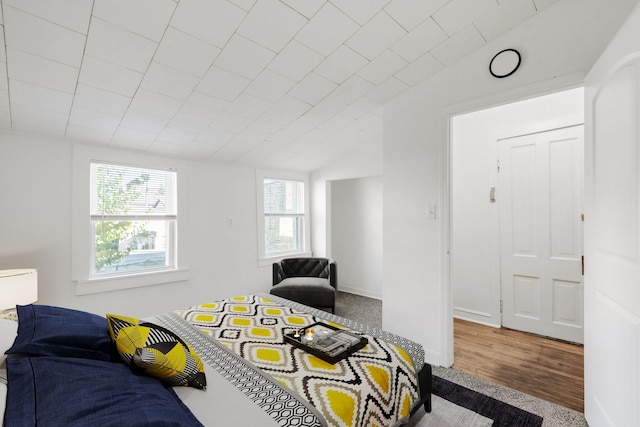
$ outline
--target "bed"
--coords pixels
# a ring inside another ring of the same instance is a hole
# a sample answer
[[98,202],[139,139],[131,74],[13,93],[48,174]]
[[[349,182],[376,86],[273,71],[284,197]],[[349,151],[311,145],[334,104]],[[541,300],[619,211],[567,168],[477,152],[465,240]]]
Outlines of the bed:
[[[258,294],[239,296],[138,319],[116,314],[97,315],[65,308],[36,305],[18,307],[19,322],[3,320],[0,324],[0,346],[9,353],[0,360],[0,410],[5,406],[4,426],[32,425],[171,426],[229,425],[240,426],[402,426],[422,405],[428,413],[431,407],[431,367],[424,363],[424,351],[420,345],[396,335],[272,295]],[[347,330],[367,339],[366,346],[333,365],[285,341],[284,335],[317,322]]]

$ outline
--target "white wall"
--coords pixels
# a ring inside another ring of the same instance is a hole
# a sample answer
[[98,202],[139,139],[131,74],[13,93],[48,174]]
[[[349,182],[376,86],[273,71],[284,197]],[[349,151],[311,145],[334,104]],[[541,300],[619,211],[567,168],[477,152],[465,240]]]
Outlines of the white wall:
[[[77,308],[97,313],[113,312],[135,316],[144,316],[240,294],[258,292],[268,292],[271,285],[271,266],[258,268],[257,260],[255,170],[248,168],[228,167],[190,161],[181,162],[188,177],[187,216],[178,220],[186,221],[190,276],[190,281],[80,296],[76,296],[75,285],[71,279],[71,229],[85,224],[71,224],[71,211],[72,147],[69,143],[45,138],[7,133],[0,133],[0,269],[27,267],[38,268],[39,278],[39,303]],[[226,217],[233,218],[233,228],[227,228]],[[127,159],[127,152],[122,152],[122,158]]]
[[[580,82],[636,1],[618,0],[612,8],[610,3],[597,0],[561,0],[536,16],[416,87],[385,105],[383,158],[384,162],[384,216],[383,327],[392,332],[399,333],[420,343],[425,347],[427,362],[448,366],[453,362],[451,294],[449,284],[448,233],[449,219],[448,130],[449,114],[477,109],[560,89]],[[496,80],[487,71],[488,62],[496,52],[508,47],[518,48],[524,57],[521,68],[509,78]],[[426,219],[425,210],[428,205],[438,205],[438,217],[434,220]]]
[[336,261],[338,269],[338,290],[366,296],[382,300],[382,177],[363,178],[332,181],[331,188],[332,258]]
[[331,237],[332,233],[331,216],[331,181],[336,180],[378,176],[382,175],[382,139],[367,140],[343,158],[313,172],[310,177],[311,183],[311,219],[312,227],[311,231],[312,249],[314,256],[327,257],[332,258],[331,250],[332,246]]
[[584,89],[577,88],[566,91],[457,116],[452,118],[451,137],[451,281],[454,317],[465,319],[497,327],[501,326],[498,230],[498,206],[500,202],[500,189],[497,187],[497,203],[489,203],[489,189],[497,184],[497,138],[561,127],[584,122]]

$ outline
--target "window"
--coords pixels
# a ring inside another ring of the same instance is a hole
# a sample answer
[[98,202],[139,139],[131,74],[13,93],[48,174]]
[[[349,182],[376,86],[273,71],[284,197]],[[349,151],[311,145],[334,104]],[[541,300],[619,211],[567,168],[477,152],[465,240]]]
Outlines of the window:
[[263,183],[264,199],[264,214],[265,256],[271,256],[278,255],[282,253],[299,252],[303,251],[304,221],[304,182],[272,179],[266,178]]
[[[73,147],[72,176],[71,243],[71,259],[72,277],[77,296],[188,281],[190,277],[188,254],[188,243],[185,222],[178,219],[185,217],[188,171],[187,163],[177,159],[80,144]],[[126,159],[127,165],[122,165],[122,159]]]
[[91,181],[90,216],[92,235],[92,277],[171,269],[175,269],[176,227],[176,173],[171,171],[138,168],[120,165],[91,162]]
[[259,258],[266,264],[272,262],[273,258],[291,255],[308,255],[309,240],[308,219],[308,196],[306,192],[308,178],[302,174],[275,172],[262,172],[258,171],[256,179],[258,203]]

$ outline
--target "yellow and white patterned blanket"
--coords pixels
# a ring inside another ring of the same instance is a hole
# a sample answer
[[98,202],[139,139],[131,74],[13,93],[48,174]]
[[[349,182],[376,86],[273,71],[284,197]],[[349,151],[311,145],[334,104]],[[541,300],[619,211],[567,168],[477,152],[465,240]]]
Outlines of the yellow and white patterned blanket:
[[338,427],[395,426],[406,420],[419,397],[417,373],[410,356],[401,348],[373,336],[361,334],[368,339],[368,344],[362,349],[333,365],[285,342],[284,334],[320,321],[338,327],[342,326],[316,317],[304,311],[271,300],[261,296],[250,295],[237,297],[176,311],[176,313],[209,336],[224,344],[227,348],[269,374],[278,381],[303,397],[323,415],[329,425]]

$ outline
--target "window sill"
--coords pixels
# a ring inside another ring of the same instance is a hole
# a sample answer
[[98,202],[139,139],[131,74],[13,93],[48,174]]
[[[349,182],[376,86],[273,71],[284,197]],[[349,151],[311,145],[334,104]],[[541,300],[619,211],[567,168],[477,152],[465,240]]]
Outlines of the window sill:
[[99,278],[75,281],[76,287],[76,295],[85,295],[122,290],[185,281],[190,279],[190,271],[186,269],[145,273],[117,277]]
[[269,266],[276,262],[277,262],[285,258],[300,257],[311,257],[313,252],[290,252],[292,253],[281,254],[277,256],[272,257],[260,258],[258,260],[258,266],[260,267]]

